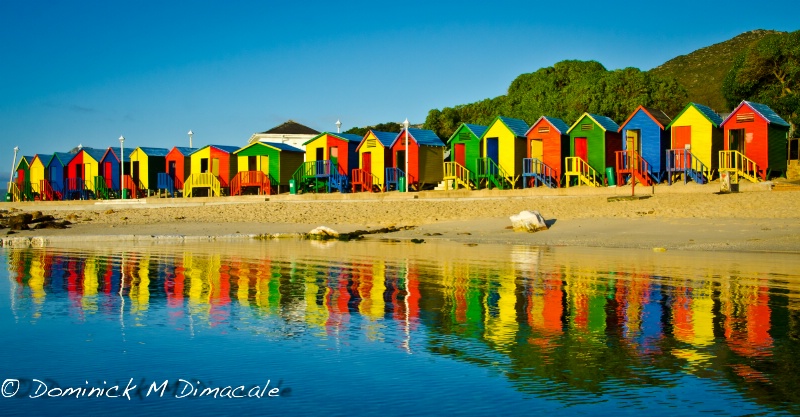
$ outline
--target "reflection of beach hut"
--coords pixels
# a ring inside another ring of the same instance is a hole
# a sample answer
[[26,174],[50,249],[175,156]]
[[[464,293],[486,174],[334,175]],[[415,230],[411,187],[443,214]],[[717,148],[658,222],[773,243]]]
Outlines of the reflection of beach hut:
[[488,187],[492,185],[498,188],[514,187],[517,180],[521,176],[523,160],[526,154],[527,140],[525,135],[529,127],[525,121],[519,119],[497,116],[488,126],[481,139],[481,143],[484,157],[479,159],[476,176],[479,182]]
[[300,169],[302,176],[297,179],[302,183],[312,180],[325,187],[329,191],[334,188],[340,192],[349,192],[351,171],[358,168],[358,155],[357,148],[362,138],[358,135],[342,133],[323,132],[303,143],[305,151],[305,162]]
[[525,135],[528,141],[527,147],[527,157],[523,161],[523,187],[541,184],[554,188],[560,187],[560,180],[563,172],[562,165],[564,160],[569,154],[569,144],[568,125],[559,118],[542,116],[528,129]]
[[48,201],[61,200],[64,198],[64,187],[67,176],[67,165],[74,155],[69,153],[61,152],[55,152],[45,165],[45,179],[40,184],[40,191],[43,199]]
[[255,142],[234,152],[237,159],[238,172],[231,181],[231,195],[241,195],[249,191],[255,191],[259,194],[270,194],[274,188],[279,194],[281,186],[288,186],[293,174],[303,163],[305,151],[283,143]]
[[[444,144],[438,136],[431,130],[410,128],[401,130],[390,147],[392,157],[391,162],[394,167],[405,171],[406,154],[408,158],[408,171],[405,176],[409,189],[421,190],[427,185],[436,184],[443,180]],[[405,148],[406,136],[406,130],[408,134],[408,149]]]
[[208,192],[199,192],[211,196],[220,196],[223,191],[227,191],[231,179],[235,176],[238,171],[237,166],[237,160],[233,154],[238,148],[233,146],[217,145],[207,145],[191,154],[191,173],[184,183],[184,197],[198,196],[199,189],[204,189]]
[[94,190],[95,178],[101,175],[99,162],[105,154],[106,150],[102,149],[86,148],[81,148],[67,164],[65,192],[65,199],[88,199],[94,195]]
[[[376,189],[380,190],[389,191],[391,186],[397,190],[399,178],[404,175],[400,168],[392,168],[390,147],[392,143],[397,135],[397,133],[369,130],[364,136],[356,149],[358,153],[358,158],[360,162],[359,168],[362,172],[357,175],[364,180],[359,183],[363,191],[372,191]],[[371,179],[371,184],[367,181]]]
[[683,174],[685,181],[689,178],[698,183],[707,183],[711,178],[713,172],[718,166],[719,151],[723,149],[723,133],[721,128],[722,118],[707,106],[694,103],[689,103],[673,120],[666,128],[670,131],[671,141],[671,146],[666,152],[665,164],[668,178],[671,184],[674,175]]
[[481,155],[480,139],[486,130],[486,126],[462,123],[455,131],[448,140],[447,143],[450,147],[450,161],[444,163],[444,179],[449,187],[449,182],[453,181],[454,188],[458,188],[459,184],[469,189],[474,185],[475,175],[477,171],[478,160]]
[[566,158],[565,171],[567,179],[567,185],[569,185],[571,177],[575,177],[580,184],[600,186],[606,174],[606,168],[615,166],[615,153],[622,149],[618,125],[608,117],[589,113],[585,113],[569,128],[570,142],[570,157]]
[[646,108],[640,105],[620,127],[622,143],[622,150],[617,152],[615,165],[618,185],[622,185],[623,175],[632,175],[641,183],[649,185],[651,178],[660,183],[665,173],[664,162],[665,152],[669,145],[669,133],[666,129],[671,120],[665,113],[659,110]]
[[132,151],[126,159],[126,165],[130,165],[130,174],[141,190],[157,190],[158,174],[166,171],[166,157],[170,150],[164,148],[144,147],[138,147]]
[[721,124],[724,131],[724,150],[721,154],[719,170],[735,173],[756,182],[758,177],[765,181],[772,171],[785,172],[787,168],[788,150],[788,138],[789,124],[765,104],[743,101],[737,107]]
[[191,159],[190,155],[197,149],[185,147],[173,147],[165,157],[165,172],[159,174],[158,179],[157,189],[166,191],[170,195],[174,197],[177,190],[182,192],[185,181],[191,173]]

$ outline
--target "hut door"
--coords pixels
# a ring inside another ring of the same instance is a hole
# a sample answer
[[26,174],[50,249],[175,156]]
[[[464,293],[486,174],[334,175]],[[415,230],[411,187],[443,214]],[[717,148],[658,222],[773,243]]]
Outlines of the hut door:
[[138,183],[140,178],[139,173],[140,175],[140,170],[139,161],[133,161],[132,164],[132,178]]
[[[626,130],[626,150],[635,152],[636,154],[640,155],[641,135],[640,130]],[[630,159],[628,162],[630,169],[638,169],[638,160],[639,159],[630,154]]]
[[338,168],[338,147],[332,147],[329,149],[329,153],[331,161],[332,167],[337,168]]
[[209,168],[209,162],[208,158],[201,158],[200,163],[200,173],[207,173]]
[[583,137],[584,138],[578,137],[580,138],[575,138],[574,149],[575,147],[575,156],[581,158],[584,162],[588,163],[588,147],[587,138]]
[[103,174],[102,174],[105,179],[106,184],[107,188],[113,188],[112,183],[113,185],[113,179],[114,179],[111,162],[104,162]]
[[730,129],[729,132],[729,137],[728,150],[732,150],[740,152],[743,155],[745,155],[745,129]]
[[687,145],[691,146],[691,126],[673,126],[673,132],[672,149],[688,149]]
[[316,160],[319,161],[323,160],[325,159],[324,154],[324,148],[317,148],[316,151]]
[[216,177],[219,177],[219,158],[213,158],[212,161],[212,165],[211,169],[212,171],[212,175]]
[[371,174],[371,167],[372,169],[371,160],[371,154],[370,152],[366,152],[362,154],[362,156],[361,169],[368,174]]
[[75,171],[74,178],[81,179],[85,178],[84,177],[84,168],[83,164],[76,164],[75,167]]
[[260,156],[260,170],[267,175],[269,175],[269,156],[267,155],[263,155],[265,156]]
[[405,165],[406,163],[405,154],[407,153],[404,151],[398,151],[397,150],[396,155],[395,167],[399,168],[400,170],[405,171],[406,169]]
[[486,156],[490,159],[496,164],[498,164],[499,157],[499,153],[498,138],[487,138],[486,147],[486,152],[487,152]]
[[176,161],[169,161],[168,173],[171,178],[175,178],[176,176]]
[[248,156],[248,166],[247,171],[257,171],[258,169],[257,162],[257,157],[254,155],[250,155],[252,156]]
[[[543,139],[532,139],[530,142],[530,146],[529,150],[530,158],[536,159],[542,162],[544,161],[543,154],[544,153],[543,148]],[[537,164],[536,167],[542,167]]]
[[454,158],[455,162],[460,165],[465,167],[466,165],[465,148],[465,144],[463,143],[456,143],[454,149],[454,154],[455,152]]

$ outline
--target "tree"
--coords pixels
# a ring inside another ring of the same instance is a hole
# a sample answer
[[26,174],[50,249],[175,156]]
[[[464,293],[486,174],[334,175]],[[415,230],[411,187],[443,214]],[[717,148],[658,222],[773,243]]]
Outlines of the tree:
[[403,127],[401,124],[394,122],[388,122],[384,123],[380,123],[375,125],[363,127],[354,127],[344,132],[350,134],[355,134],[360,136],[364,136],[370,130],[389,132],[400,132]]
[[800,120],[800,30],[789,33],[778,33],[765,36],[737,56],[723,83],[722,92],[729,107],[734,108],[743,100],[753,101],[767,105],[787,121],[790,125],[790,136],[794,135],[797,125]]

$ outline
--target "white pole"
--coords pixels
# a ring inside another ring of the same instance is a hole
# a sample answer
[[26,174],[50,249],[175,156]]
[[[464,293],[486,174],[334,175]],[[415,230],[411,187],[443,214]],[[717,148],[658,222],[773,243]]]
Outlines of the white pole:
[[188,131],[189,139],[189,148],[193,148],[192,143],[192,139],[193,133],[191,129]]
[[15,146],[14,149],[14,155],[11,169],[11,173],[7,192],[11,192],[11,185],[13,182],[13,177],[16,165],[16,160],[18,149],[20,148]]
[[340,120],[337,119],[337,122],[335,123],[337,127],[337,133],[340,133],[340,131],[341,124]]
[[122,136],[120,136],[119,139],[121,145],[120,166],[120,199],[124,198],[123,192],[124,188],[124,142],[125,138]]
[[409,189],[409,160],[408,137],[409,120],[406,118],[403,123],[405,131],[405,141],[404,145],[405,149],[404,155],[405,157],[405,192],[407,193]]

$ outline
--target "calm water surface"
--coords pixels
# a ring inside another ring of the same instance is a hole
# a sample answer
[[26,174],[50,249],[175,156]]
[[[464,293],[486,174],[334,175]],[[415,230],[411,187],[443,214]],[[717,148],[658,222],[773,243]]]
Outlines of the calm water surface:
[[54,248],[0,249],[0,257],[7,268],[0,275],[0,330],[4,347],[0,362],[0,414],[9,415],[269,415],[535,415],[540,413],[642,415],[800,415],[800,256],[787,254],[655,253],[647,251],[388,242],[335,242],[278,241],[266,242]]

